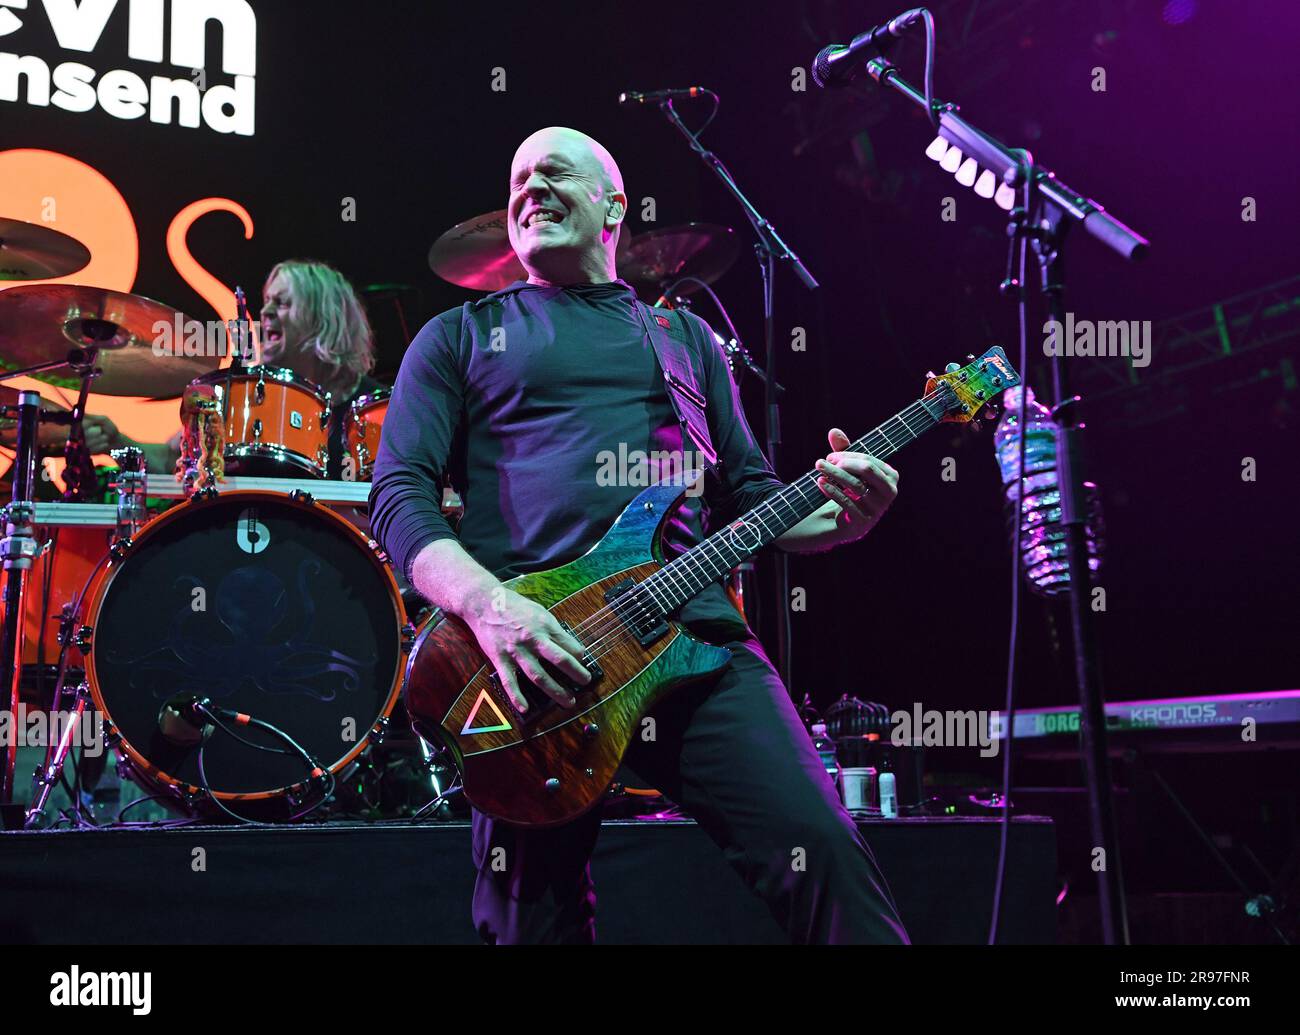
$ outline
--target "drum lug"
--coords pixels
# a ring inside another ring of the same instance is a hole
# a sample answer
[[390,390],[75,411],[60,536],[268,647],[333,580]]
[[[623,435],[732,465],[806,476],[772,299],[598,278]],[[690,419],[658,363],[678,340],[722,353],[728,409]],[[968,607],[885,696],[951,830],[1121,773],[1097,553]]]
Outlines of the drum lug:
[[367,540],[369,547],[375,555],[378,560],[385,564],[389,564],[390,558],[379,543],[375,539],[371,538]]
[[325,404],[319,416],[320,423],[326,424],[330,420],[332,407],[332,392],[325,392]]
[[328,468],[328,461],[329,457],[327,447],[318,447],[316,457],[317,464],[323,469]]
[[407,622],[401,628],[401,649],[404,654],[409,654],[413,648],[415,639],[418,629],[413,623]]
[[111,560],[118,561],[122,560],[134,545],[134,541],[131,537],[127,536],[114,541],[109,550]]
[[94,631],[92,626],[82,625],[75,632],[73,640],[73,645],[83,654],[88,653],[92,645]]
[[388,731],[389,719],[387,716],[382,716],[374,725],[371,729],[369,742],[367,748],[367,753],[375,747],[379,747],[383,745]]
[[316,502],[315,497],[309,492],[299,489],[295,489],[289,495],[289,499],[295,502],[313,506]]
[[195,492],[190,498],[190,502],[208,502],[216,500],[219,496],[219,490],[215,484],[210,484]]

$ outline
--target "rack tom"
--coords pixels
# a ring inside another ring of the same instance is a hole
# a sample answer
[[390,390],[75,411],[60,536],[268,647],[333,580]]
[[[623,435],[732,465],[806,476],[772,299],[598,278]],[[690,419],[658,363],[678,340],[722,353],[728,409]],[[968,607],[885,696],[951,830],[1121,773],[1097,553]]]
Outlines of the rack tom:
[[343,461],[343,477],[348,480],[367,481],[371,480],[375,458],[379,447],[382,425],[386,416],[392,389],[383,388],[357,398],[351,405],[345,417],[344,432],[345,455]]
[[261,477],[325,476],[327,468],[331,395],[287,368],[259,366],[236,372],[225,370],[196,379],[195,383],[213,386],[224,414],[225,437],[224,456],[226,474]]

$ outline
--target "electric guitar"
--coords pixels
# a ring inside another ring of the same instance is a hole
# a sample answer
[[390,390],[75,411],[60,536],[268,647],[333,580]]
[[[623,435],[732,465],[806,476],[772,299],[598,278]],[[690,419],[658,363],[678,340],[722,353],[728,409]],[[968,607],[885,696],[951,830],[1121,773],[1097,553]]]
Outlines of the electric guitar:
[[[461,619],[435,611],[418,630],[407,666],[404,697],[415,730],[427,740],[447,746],[461,771],[465,795],[476,808],[498,819],[525,826],[550,826],[573,820],[602,798],[643,716],[673,689],[721,671],[731,658],[729,650],[702,642],[668,617],[689,599],[821,507],[825,501],[814,471],[803,476],[669,563],[662,562],[661,523],[685,491],[681,485],[654,485],[637,495],[595,547],[559,568],[518,576],[504,585],[545,607],[586,647],[581,662],[593,677],[585,687],[560,679],[577,701],[570,709],[558,704],[520,675],[519,684],[531,707],[522,715],[514,709],[469,627]],[[928,379],[923,396],[847,447],[885,459],[938,423],[971,421],[992,398],[1021,381],[1000,347],[994,347],[979,359]]]

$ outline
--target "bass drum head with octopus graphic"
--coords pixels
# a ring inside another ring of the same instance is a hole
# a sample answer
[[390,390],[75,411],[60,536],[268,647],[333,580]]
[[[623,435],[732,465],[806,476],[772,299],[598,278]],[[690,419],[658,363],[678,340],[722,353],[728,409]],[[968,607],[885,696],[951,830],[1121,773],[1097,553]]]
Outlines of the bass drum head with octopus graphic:
[[[122,737],[121,749],[144,775],[173,789],[202,787],[198,745],[179,743],[161,733],[159,712],[166,701],[193,696],[271,724],[291,736],[325,770],[337,772],[359,754],[372,727],[391,712],[397,696],[401,666],[402,606],[394,578],[360,533],[324,508],[274,493],[244,492],[191,502],[162,515],[141,530],[131,547],[105,570],[88,611],[92,637],[86,668],[96,705]],[[227,724],[244,743],[219,728],[208,735],[202,760],[207,786],[220,798],[274,797],[304,782],[310,773],[300,753],[256,726]]]

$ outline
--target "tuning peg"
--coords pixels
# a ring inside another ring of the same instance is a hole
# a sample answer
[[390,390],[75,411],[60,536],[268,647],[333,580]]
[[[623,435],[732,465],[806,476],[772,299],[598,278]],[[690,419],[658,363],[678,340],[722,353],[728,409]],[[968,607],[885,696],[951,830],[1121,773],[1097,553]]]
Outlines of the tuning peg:
[[946,365],[945,370],[946,373],[952,373],[956,372],[961,369],[959,364],[953,362]]
[[965,357],[967,361],[973,361],[975,358],[973,354],[969,353]]
[[937,377],[937,374],[932,370],[928,370],[926,374],[927,379],[933,379]]

